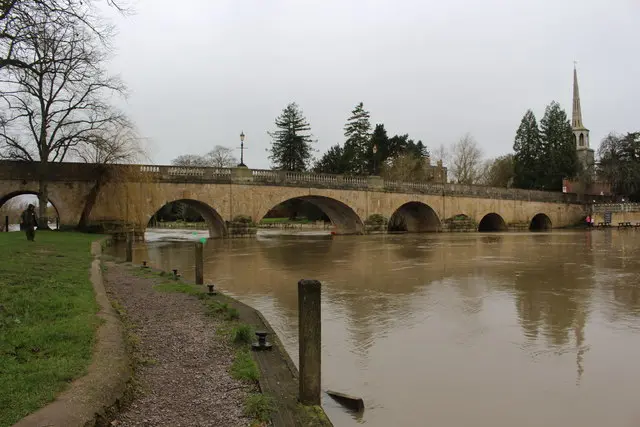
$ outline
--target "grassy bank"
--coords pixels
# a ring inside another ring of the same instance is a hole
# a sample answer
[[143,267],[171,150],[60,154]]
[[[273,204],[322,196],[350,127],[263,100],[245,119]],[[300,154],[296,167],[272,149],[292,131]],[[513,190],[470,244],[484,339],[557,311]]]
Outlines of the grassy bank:
[[37,232],[35,242],[28,242],[24,233],[0,233],[0,427],[8,426],[52,400],[70,381],[83,375],[91,360],[95,331],[98,325],[97,306],[89,276],[89,270],[91,262],[90,243],[99,236],[74,233]]

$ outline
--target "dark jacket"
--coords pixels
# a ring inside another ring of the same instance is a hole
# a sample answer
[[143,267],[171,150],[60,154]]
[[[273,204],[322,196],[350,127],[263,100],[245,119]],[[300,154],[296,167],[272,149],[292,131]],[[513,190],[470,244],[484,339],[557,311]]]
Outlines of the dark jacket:
[[37,218],[35,212],[36,211],[31,211],[27,210],[23,211],[21,215],[21,225],[24,227],[36,227],[37,225]]

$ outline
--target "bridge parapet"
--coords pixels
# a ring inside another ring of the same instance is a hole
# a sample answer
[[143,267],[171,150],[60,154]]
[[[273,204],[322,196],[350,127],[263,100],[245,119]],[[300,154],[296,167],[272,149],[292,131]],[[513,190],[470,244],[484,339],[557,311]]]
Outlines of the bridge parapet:
[[640,212],[640,203],[611,203],[609,204],[596,204],[592,205],[594,213],[615,212]]
[[[52,163],[47,165],[46,174],[48,180],[68,182],[79,181],[95,181],[98,172],[107,169],[118,175],[133,181],[140,179],[162,182],[193,183],[226,183],[342,189],[450,196],[459,196],[513,200],[565,203],[578,203],[577,195],[564,193],[458,184],[429,182],[403,182],[383,179],[377,176],[354,176],[240,168],[194,167],[151,165],[100,165],[80,163]],[[42,174],[42,169],[39,163],[0,161],[0,180],[37,180]]]

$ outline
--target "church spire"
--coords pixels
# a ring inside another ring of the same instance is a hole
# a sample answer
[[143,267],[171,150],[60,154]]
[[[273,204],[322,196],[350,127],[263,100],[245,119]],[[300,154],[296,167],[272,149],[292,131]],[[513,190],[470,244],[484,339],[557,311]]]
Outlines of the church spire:
[[572,125],[572,129],[583,129],[582,118],[579,91],[578,83],[577,72],[575,64],[574,65],[574,70],[573,93],[573,102]]

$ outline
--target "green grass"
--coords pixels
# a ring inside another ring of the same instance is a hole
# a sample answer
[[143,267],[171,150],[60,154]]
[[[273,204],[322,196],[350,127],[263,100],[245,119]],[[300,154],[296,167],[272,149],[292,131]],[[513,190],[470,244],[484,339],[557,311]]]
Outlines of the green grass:
[[260,376],[258,368],[249,350],[243,349],[237,352],[231,367],[231,373],[232,377],[239,380],[252,381],[258,381]]
[[253,326],[245,324],[241,324],[235,327],[234,327],[231,334],[233,343],[238,344],[249,344],[253,341],[254,331]]
[[275,406],[273,398],[268,395],[260,393],[253,393],[248,395],[244,403],[244,414],[260,422],[268,422],[270,419],[272,414],[275,410]]
[[90,243],[101,236],[75,233],[36,232],[36,242],[28,242],[24,233],[0,233],[0,427],[9,426],[50,401],[74,379],[83,375],[91,360],[95,334],[99,321],[96,315],[97,307],[89,274],[91,260]]

